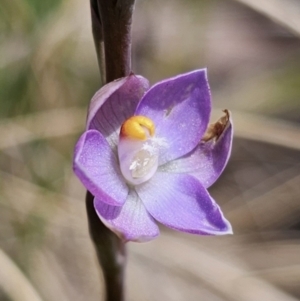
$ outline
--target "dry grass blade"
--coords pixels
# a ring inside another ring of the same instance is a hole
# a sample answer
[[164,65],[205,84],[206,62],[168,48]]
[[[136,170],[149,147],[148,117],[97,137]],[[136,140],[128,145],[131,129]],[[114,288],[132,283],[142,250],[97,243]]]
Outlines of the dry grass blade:
[[24,116],[26,117],[18,117],[12,120],[2,121],[0,125],[0,133],[1,137],[0,146],[0,150],[24,143],[28,143],[35,140],[53,138],[78,133],[84,129],[84,121],[86,114],[85,110],[76,107],[76,108],[61,109],[53,110],[35,114]]
[[237,237],[232,237],[229,245],[231,249],[231,254],[229,255],[233,258],[241,258],[251,269],[251,276],[260,277],[290,292],[296,292],[299,287],[300,266],[299,257],[300,248],[299,239],[286,239],[291,232],[282,233],[278,236],[278,239],[274,240],[274,232],[265,233],[261,233],[265,239],[263,243],[259,242],[253,242],[249,236],[245,235]]
[[[191,244],[184,243],[168,234],[164,234],[163,239],[159,239],[149,245],[131,245],[131,251],[135,254],[144,258],[150,258],[160,265],[173,271],[181,271],[185,274],[191,274],[198,279],[197,283],[205,283],[214,290],[218,292],[231,300],[242,301],[262,300],[275,301],[294,301],[298,300],[260,278],[253,275],[250,270],[233,260],[226,259],[219,255],[212,255],[201,249],[199,245],[196,247]],[[165,250],[167,245],[170,252]],[[172,252],[172,256],[168,255]]]
[[[279,285],[283,285],[297,288],[298,284],[298,280],[300,276],[300,266],[298,263],[297,265],[293,265],[282,267],[270,268],[262,270],[259,271],[259,275],[262,276],[268,280],[274,282]],[[283,254],[284,257],[287,254]]]
[[[249,228],[253,227],[253,219],[258,227],[263,229],[268,228],[278,228],[290,223],[294,222],[299,214],[299,209],[298,205],[295,201],[300,192],[299,184],[300,178],[298,174],[299,166],[292,166],[292,167],[276,174],[248,190],[244,191],[239,195],[229,201],[224,207],[228,213],[228,218],[239,222],[240,227],[245,228]],[[239,206],[240,202],[247,202],[247,206]],[[258,190],[261,193],[257,196]],[[282,184],[277,184],[280,180]]]
[[[44,231],[44,238],[42,244],[38,244],[31,247],[28,256],[30,263],[27,272],[31,280],[39,290],[42,296],[47,296],[47,300],[86,300],[87,294],[89,300],[98,300],[103,288],[98,282],[99,276],[95,263],[94,253],[89,239],[85,216],[85,210],[84,202],[79,198],[51,191],[39,186],[34,183],[0,171],[1,183],[1,191],[2,197],[0,201],[0,206],[9,218],[13,218],[23,223],[29,220],[29,216],[36,228],[41,223],[35,224],[35,216],[44,221],[44,228],[40,231]],[[14,301],[36,301],[37,299],[28,299],[11,299]],[[0,260],[0,291],[1,289],[1,281],[2,263]],[[13,282],[10,286],[19,289],[18,283]],[[11,231],[9,223],[7,226],[7,232]],[[22,206],[19,206],[19,199],[22,199]],[[82,195],[85,189],[82,188]],[[19,246],[23,244],[18,243]]]
[[21,271],[9,257],[5,254],[3,250],[0,249],[0,267],[1,265],[0,274],[0,285],[9,298],[14,301],[42,301],[40,296],[25,276]]
[[300,7],[298,1],[288,0],[283,1],[281,0],[263,0],[265,1],[257,0],[236,0],[236,1],[244,4],[261,13],[265,15],[271,19],[287,28],[295,34],[300,35]]

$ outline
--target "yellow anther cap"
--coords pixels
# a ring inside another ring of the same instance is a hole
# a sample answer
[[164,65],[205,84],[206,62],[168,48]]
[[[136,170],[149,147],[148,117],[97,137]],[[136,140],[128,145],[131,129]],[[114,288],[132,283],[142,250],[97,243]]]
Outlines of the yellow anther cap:
[[147,135],[145,129],[149,131],[150,136],[153,136],[155,132],[155,126],[152,120],[144,116],[138,116],[133,116],[126,120],[123,124],[121,128],[120,134],[121,136],[139,140],[145,140],[147,139]]

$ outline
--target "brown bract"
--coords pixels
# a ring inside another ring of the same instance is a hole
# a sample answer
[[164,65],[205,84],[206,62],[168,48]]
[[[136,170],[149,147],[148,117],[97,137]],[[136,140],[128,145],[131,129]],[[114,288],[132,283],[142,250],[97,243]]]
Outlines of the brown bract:
[[214,123],[209,125],[204,135],[201,140],[202,141],[206,142],[212,139],[218,140],[218,139],[221,135],[229,122],[230,112],[226,109],[222,111],[226,114],[225,115],[221,117],[218,121]]

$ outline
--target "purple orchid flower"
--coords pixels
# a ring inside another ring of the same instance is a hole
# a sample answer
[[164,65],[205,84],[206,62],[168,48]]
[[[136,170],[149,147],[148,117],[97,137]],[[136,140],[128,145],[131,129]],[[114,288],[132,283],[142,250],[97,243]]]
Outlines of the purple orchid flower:
[[74,171],[84,185],[94,196],[94,207],[101,221],[125,241],[147,241],[156,237],[159,233],[157,221],[173,229],[195,234],[208,235],[232,234],[231,225],[224,217],[219,207],[209,194],[207,188],[215,182],[223,170],[229,158],[231,150],[233,131],[229,112],[225,110],[225,115],[216,123],[208,126],[211,108],[210,92],[205,69],[188,73],[162,81],[150,88],[147,80],[141,76],[131,75],[107,84],[96,93],[91,102],[87,120],[87,129],[76,144],[74,159]]

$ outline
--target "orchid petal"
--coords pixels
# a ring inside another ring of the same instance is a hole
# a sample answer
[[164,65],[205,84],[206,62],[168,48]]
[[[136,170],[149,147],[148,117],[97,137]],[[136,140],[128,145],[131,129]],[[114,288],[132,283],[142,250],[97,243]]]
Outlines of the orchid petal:
[[197,179],[192,176],[184,174],[172,174],[157,172],[155,176],[148,182],[136,187],[136,191],[143,202],[148,212],[159,222],[171,228],[190,233],[208,235],[223,235],[232,233],[231,225],[224,217],[219,207],[206,190]]
[[212,139],[206,142],[201,141],[198,145],[192,152],[176,160],[174,160],[160,167],[161,171],[173,173],[187,173],[196,177],[206,189],[209,187],[218,179],[228,162],[231,152],[233,133],[233,129],[231,117],[230,116],[223,133],[216,139]]
[[142,115],[151,119],[156,126],[155,135],[161,144],[161,149],[159,165],[160,165],[180,157],[186,154],[194,149],[203,135],[207,127],[211,108],[210,97],[210,92],[207,80],[207,74],[205,69],[203,69],[181,75],[161,82],[153,86],[144,96],[138,106],[135,115]]
[[158,227],[152,217],[148,213],[145,208],[142,202],[134,190],[131,190],[123,206],[112,206],[104,203],[99,199],[95,198],[94,203],[95,208],[98,215],[102,222],[125,241],[136,241],[143,242],[151,240],[159,235],[159,231]]
[[134,114],[135,109],[140,99],[148,88],[149,86],[148,80],[142,77],[133,74],[112,82],[102,87],[94,96],[91,101],[87,121],[87,129],[96,129],[102,133],[107,139],[111,147],[115,148],[118,142],[118,136],[120,127],[124,121]]
[[96,197],[100,199],[104,202],[111,205],[121,206],[125,201],[128,194],[128,188],[123,177],[122,176],[118,165],[116,156],[112,151],[108,143],[101,133],[95,130],[89,130],[82,135],[76,145],[74,155],[73,168],[75,173],[87,189]]

